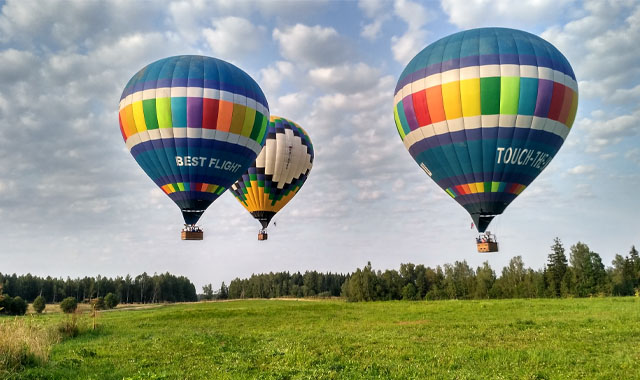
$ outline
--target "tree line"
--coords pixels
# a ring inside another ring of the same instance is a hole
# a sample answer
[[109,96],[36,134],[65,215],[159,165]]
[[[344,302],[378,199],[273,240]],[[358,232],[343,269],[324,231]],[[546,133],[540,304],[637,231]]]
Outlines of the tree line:
[[632,247],[627,257],[616,255],[612,263],[612,267],[605,268],[599,255],[589,249],[586,244],[580,242],[570,247],[568,260],[563,243],[556,237],[546,264],[541,270],[526,268],[521,256],[514,256],[498,276],[486,261],[474,270],[466,261],[459,261],[434,268],[411,264],[402,264],[399,270],[374,271],[370,263],[362,269],[356,270],[345,282],[342,287],[342,294],[348,301],[394,300],[480,299],[493,298],[587,297],[604,295],[624,296],[638,294],[640,286],[640,258],[636,249]]
[[155,274],[151,276],[145,272],[137,276],[133,277],[129,275],[112,278],[102,276],[68,279],[49,277],[43,278],[29,274],[19,276],[0,273],[0,287],[5,294],[23,299],[28,302],[33,302],[38,296],[42,296],[47,303],[57,303],[68,297],[73,297],[79,302],[89,302],[94,299],[103,297],[112,292],[122,303],[188,302],[197,300],[195,285],[187,278],[183,276],[176,276],[169,273]]
[[322,273],[315,271],[307,271],[303,274],[297,272],[292,274],[288,272],[280,272],[264,274],[254,274],[248,279],[237,278],[231,281],[228,288],[223,281],[219,291],[215,294],[211,294],[211,284],[202,288],[205,294],[217,299],[264,298],[295,297],[299,298],[316,296],[321,297],[340,297],[342,287],[348,276],[344,274],[330,273]]
[[327,296],[341,296],[351,301],[471,299],[504,298],[583,297],[604,295],[623,296],[638,294],[640,290],[640,258],[634,245],[627,256],[616,255],[611,266],[606,268],[599,255],[583,243],[579,242],[569,248],[568,257],[560,238],[555,238],[545,267],[538,270],[526,268],[521,256],[513,257],[498,275],[487,262],[474,269],[465,260],[433,268],[409,263],[400,265],[399,270],[374,271],[370,263],[350,274],[319,273],[315,271],[308,271],[303,274],[284,272],[252,275],[249,279],[235,278],[227,287],[224,282],[216,294],[209,283],[203,290],[212,298],[261,298]]

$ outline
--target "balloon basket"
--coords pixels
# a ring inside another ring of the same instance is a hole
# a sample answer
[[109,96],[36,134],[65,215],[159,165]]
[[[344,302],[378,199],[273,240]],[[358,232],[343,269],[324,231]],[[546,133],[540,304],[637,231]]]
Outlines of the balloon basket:
[[182,231],[181,234],[181,240],[203,240],[203,231]]
[[266,231],[260,231],[258,234],[258,239],[259,241],[263,241],[268,239],[268,233],[267,235]]
[[485,243],[480,242],[482,243],[477,243],[477,251],[480,253],[498,252],[498,243],[496,242],[483,242]]

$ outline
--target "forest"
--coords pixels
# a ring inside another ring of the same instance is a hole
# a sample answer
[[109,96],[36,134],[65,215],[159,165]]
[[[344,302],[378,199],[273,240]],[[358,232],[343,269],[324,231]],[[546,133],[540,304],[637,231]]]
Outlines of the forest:
[[15,274],[10,275],[0,273],[0,292],[14,297],[18,296],[30,303],[42,294],[47,303],[57,303],[68,297],[74,297],[79,302],[88,301],[95,298],[103,297],[109,293],[117,295],[120,301],[126,303],[186,302],[197,301],[195,285],[187,278],[183,276],[176,276],[169,273],[149,275],[145,272],[135,277],[130,276],[110,278],[101,276],[67,279],[47,277],[43,278],[28,274],[19,276]]
[[403,263],[399,269],[374,270],[371,263],[349,274],[321,273],[316,271],[255,274],[245,279],[235,278],[228,286],[223,282],[218,290],[214,290],[211,284],[205,285],[197,295],[195,286],[188,278],[167,273],[149,276],[146,272],[134,277],[129,276],[110,278],[101,276],[67,279],[47,277],[42,278],[28,274],[19,276],[0,273],[0,291],[13,297],[18,296],[30,303],[41,294],[48,303],[56,303],[67,297],[74,297],[79,302],[84,302],[113,293],[124,303],[192,302],[199,300],[296,297],[343,297],[348,301],[475,299],[613,296],[640,295],[640,255],[633,245],[627,256],[615,255],[610,267],[605,267],[599,254],[590,250],[586,244],[578,242],[566,251],[560,239],[556,238],[543,268],[536,270],[526,267],[521,256],[516,256],[498,273],[486,262],[474,269],[464,260],[432,268],[421,264]]
[[543,268],[538,270],[526,268],[521,256],[513,257],[499,274],[486,262],[474,269],[466,261],[458,261],[433,268],[409,263],[400,265],[399,270],[374,271],[370,262],[365,267],[347,275],[308,271],[303,274],[283,272],[253,275],[247,279],[234,279],[227,288],[224,282],[214,298],[275,298],[280,297],[341,296],[350,301],[471,299],[504,298],[588,297],[593,296],[625,296],[638,294],[640,286],[640,258],[634,245],[627,256],[616,255],[610,267],[605,267],[599,254],[590,250],[586,244],[579,242],[566,251],[560,239],[556,238]]

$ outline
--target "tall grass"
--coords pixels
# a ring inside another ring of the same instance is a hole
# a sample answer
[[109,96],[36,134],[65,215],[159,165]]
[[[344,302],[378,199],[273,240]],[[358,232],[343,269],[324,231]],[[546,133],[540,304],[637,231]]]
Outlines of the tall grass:
[[59,333],[50,327],[44,327],[36,318],[20,317],[14,318],[4,318],[0,319],[0,377],[10,373],[24,366],[41,364],[46,362],[53,344],[59,341]]

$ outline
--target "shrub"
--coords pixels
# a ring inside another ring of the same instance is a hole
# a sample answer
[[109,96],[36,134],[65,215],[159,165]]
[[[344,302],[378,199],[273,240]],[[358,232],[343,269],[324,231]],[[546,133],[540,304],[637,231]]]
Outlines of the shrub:
[[115,308],[119,303],[120,302],[119,297],[112,293],[108,293],[105,297],[104,300],[106,307],[110,309]]
[[61,333],[63,337],[70,338],[76,337],[80,334],[79,317],[78,318],[79,313],[75,312],[74,313],[70,313],[70,315],[58,325],[58,331]]
[[7,295],[0,295],[0,313],[5,314],[10,314],[12,305],[13,298]]
[[105,303],[105,299],[101,297],[97,297],[93,302],[93,308],[96,310],[102,310],[106,309]]
[[26,312],[28,305],[26,301],[19,296],[17,296],[13,298],[13,299],[10,310],[12,315],[24,315]]
[[77,308],[77,300],[73,297],[67,297],[60,303],[60,307],[63,312],[69,314],[74,312]]
[[46,302],[44,297],[42,296],[38,296],[34,301],[32,305],[35,312],[39,314],[43,312],[46,306]]

